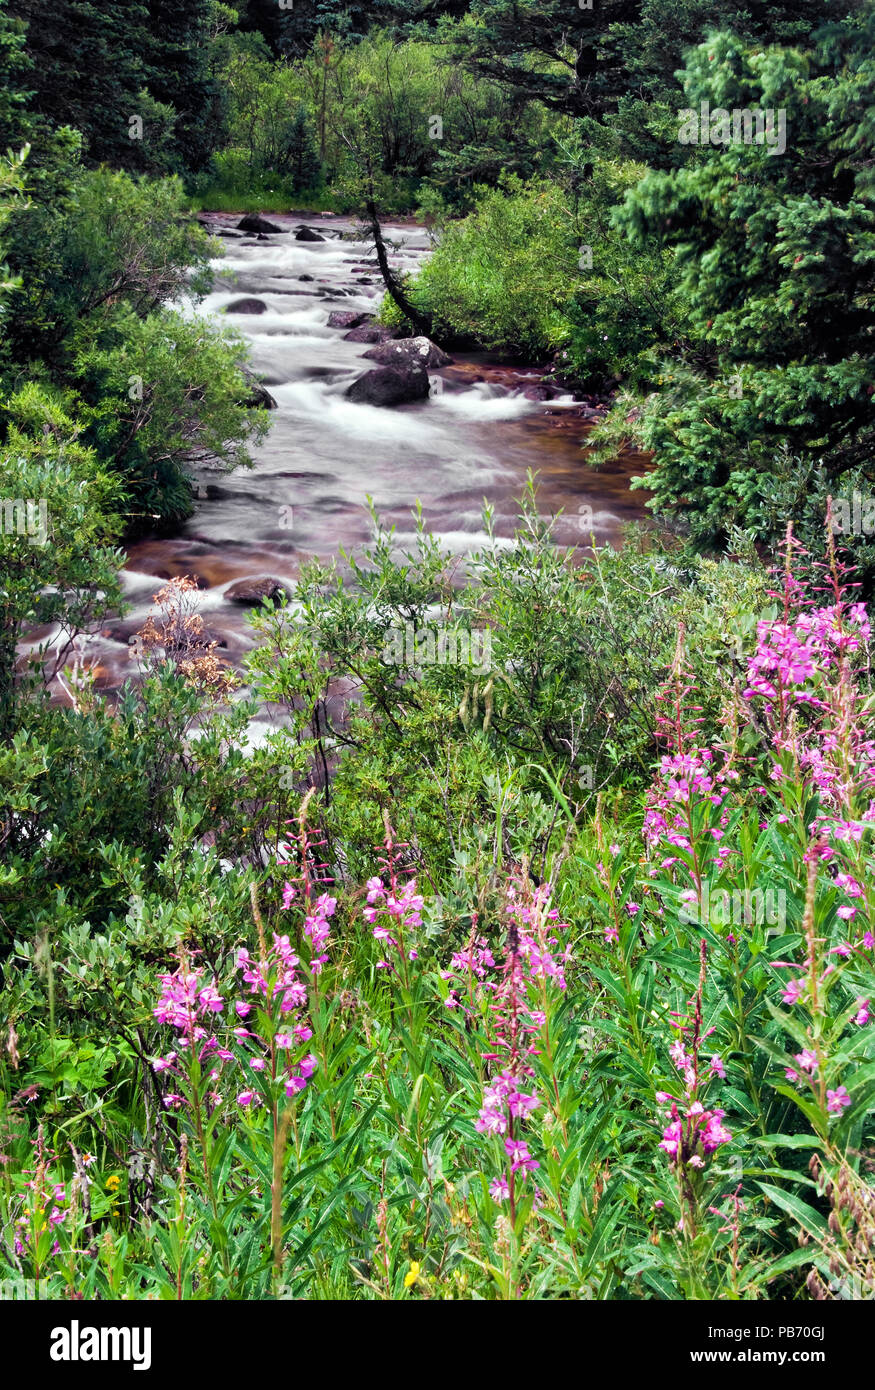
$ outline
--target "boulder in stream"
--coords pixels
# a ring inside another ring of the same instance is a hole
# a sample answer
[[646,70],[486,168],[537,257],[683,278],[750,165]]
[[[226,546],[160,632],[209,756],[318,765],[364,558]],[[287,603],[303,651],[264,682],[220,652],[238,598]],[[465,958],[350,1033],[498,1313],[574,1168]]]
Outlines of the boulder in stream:
[[353,329],[345,334],[343,340],[353,342],[373,344],[391,341],[394,335],[392,330],[384,325],[370,323]]
[[241,232],[272,234],[281,233],[284,229],[277,224],[271,222],[263,217],[258,213],[247,215],[236,225]]
[[249,368],[239,363],[239,370],[249,386],[249,394],[239,402],[245,406],[252,408],[262,408],[270,410],[277,409],[277,402]]
[[294,235],[296,241],[309,242],[323,242],[327,239],[323,235],[306,226],[300,226]]
[[226,599],[236,604],[247,606],[257,606],[266,598],[273,600],[278,599],[287,592],[284,585],[278,580],[270,576],[242,579],[232,584],[225,592]]
[[328,326],[334,328],[354,329],[371,320],[371,315],[365,312],[347,311],[334,311],[329,315]]
[[384,343],[374,347],[363,354],[365,358],[373,359],[384,365],[407,364],[414,364],[418,363],[424,367],[438,368],[451,365],[454,360],[423,335]]
[[428,396],[430,388],[429,377],[423,365],[418,362],[393,366],[380,366],[355,379],[345,392],[347,398],[356,402],[387,407],[424,399]]
[[225,306],[225,313],[253,315],[259,315],[267,311],[267,306],[264,301],[253,297],[246,297],[234,301]]

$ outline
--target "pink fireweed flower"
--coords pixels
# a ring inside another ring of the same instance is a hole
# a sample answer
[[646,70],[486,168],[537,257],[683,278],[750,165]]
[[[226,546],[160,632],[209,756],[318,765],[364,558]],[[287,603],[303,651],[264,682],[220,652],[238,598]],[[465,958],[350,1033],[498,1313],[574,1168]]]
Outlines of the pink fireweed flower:
[[857,999],[856,1004],[858,1011],[854,1017],[853,1022],[859,1026],[864,1026],[869,1023],[870,1019],[869,1005],[870,1001],[867,999]]
[[451,958],[451,971],[441,972],[445,979],[451,979],[455,973],[469,972],[479,980],[483,980],[487,974],[487,970],[495,967],[496,963],[486,938],[481,936],[472,939],[468,946],[461,951],[454,953]]
[[222,1012],[224,1005],[224,1001],[216,989],[212,984],[199,991],[199,1000],[203,1008],[209,1011],[218,1013]]
[[161,993],[158,1004],[153,1010],[153,1015],[159,1023],[167,1023],[181,1031],[191,1034],[195,1030],[199,1014],[215,1011],[217,1000],[220,1010],[223,1005],[220,997],[213,986],[200,987],[200,981],[204,971],[200,968],[194,969],[184,960],[175,972],[160,975]]
[[834,880],[837,887],[841,888],[851,897],[858,898],[863,896],[863,890],[861,886],[851,875],[844,873],[839,873]]
[[604,928],[604,939],[607,944],[615,944],[619,942],[619,936],[617,926],[610,924]]
[[494,1201],[501,1202],[509,1199],[509,1185],[506,1177],[502,1176],[493,1179],[489,1185],[489,1191]]
[[816,1075],[818,1064],[818,1060],[816,1054],[809,1050],[805,1049],[794,1057],[799,1069],[812,1077]]
[[716,1110],[710,1114],[704,1127],[701,1132],[701,1140],[706,1155],[714,1152],[718,1146],[731,1141],[732,1136],[722,1123],[722,1118],[725,1112],[721,1110]]
[[710,1064],[710,1071],[715,1075],[721,1079],[725,1079],[725,1068],[722,1059],[717,1055],[713,1055]]
[[529,1153],[527,1144],[523,1141],[506,1138],[504,1142],[505,1152],[511,1160],[511,1172],[515,1173],[521,1168],[528,1172],[538,1169],[540,1165]]
[[677,1158],[683,1134],[683,1122],[678,1118],[672,1121],[665,1129],[659,1147],[665,1151],[673,1158]]
[[669,1054],[676,1067],[681,1071],[688,1065],[688,1058],[682,1042],[679,1038],[673,1043],[669,1049]]
[[805,991],[805,980],[802,978],[794,978],[787,982],[783,989],[782,998],[784,1002],[791,1005],[796,1004]]
[[827,1090],[827,1109],[830,1114],[841,1114],[844,1108],[851,1104],[851,1098],[844,1086],[841,1086],[833,1090]]

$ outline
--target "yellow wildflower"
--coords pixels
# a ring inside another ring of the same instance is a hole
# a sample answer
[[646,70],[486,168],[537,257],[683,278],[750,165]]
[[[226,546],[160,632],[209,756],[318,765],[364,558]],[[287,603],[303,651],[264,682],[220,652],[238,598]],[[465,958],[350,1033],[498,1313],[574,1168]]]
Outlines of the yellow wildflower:
[[409,1270],[404,1277],[404,1288],[410,1288],[419,1281],[420,1270],[420,1266],[419,1262],[411,1261]]

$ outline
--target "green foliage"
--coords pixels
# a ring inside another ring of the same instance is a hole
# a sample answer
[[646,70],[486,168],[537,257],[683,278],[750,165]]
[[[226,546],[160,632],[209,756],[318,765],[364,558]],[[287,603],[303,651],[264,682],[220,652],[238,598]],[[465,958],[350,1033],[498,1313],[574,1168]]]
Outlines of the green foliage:
[[190,0],[183,6],[158,0],[122,0],[108,8],[82,0],[9,0],[8,11],[19,23],[26,39],[29,116],[40,136],[53,127],[70,126],[82,133],[87,161],[154,174],[200,168],[221,142],[224,116],[222,92],[211,71],[211,52],[217,8],[213,0]]
[[[229,146],[214,162],[219,188],[246,188],[239,167],[268,190],[284,185],[292,196],[316,185],[323,173],[344,207],[343,186],[362,157],[360,148],[366,143],[375,168],[392,183],[388,201],[393,210],[408,210],[415,202],[418,188],[433,180],[455,207],[469,202],[473,185],[480,180],[496,181],[503,170],[532,175],[549,139],[550,122],[529,103],[489,81],[476,79],[449,62],[441,46],[420,41],[399,42],[387,32],[377,32],[355,45],[338,33],[320,35],[296,64],[272,62],[267,46],[252,33],[228,36],[221,61],[230,101]],[[210,196],[210,186],[197,185],[198,196]]]
[[245,349],[232,334],[215,328],[202,319],[187,319],[167,309],[140,318],[131,310],[114,314],[110,333],[101,336],[113,346],[88,346],[77,354],[73,376],[82,396],[81,419],[85,436],[108,466],[122,475],[134,521],[179,520],[191,513],[191,494],[186,465],[191,456],[211,455],[231,468],[249,464],[248,442],[262,438],[268,427],[264,411],[244,404],[248,388],[239,366]]
[[0,540],[0,727],[6,737],[13,730],[17,697],[15,671],[17,645],[27,630],[58,626],[50,652],[55,670],[64,658],[70,638],[79,631],[88,631],[121,601],[116,572],[121,554],[110,546],[120,530],[117,516],[120,499],[117,485],[96,466],[93,454],[78,441],[76,427],[65,412],[64,404],[34,385],[26,388],[8,403],[9,421],[7,437],[0,459],[3,518]]
[[[873,732],[868,619],[843,586],[833,548],[813,590],[789,547],[783,600],[756,554],[793,522],[812,546],[832,496],[852,510],[871,490],[873,13],[809,0],[713,12],[698,0],[674,6],[479,0],[295,0],[294,7],[126,0],[105,13],[85,0],[14,0],[0,11],[0,227],[3,237],[0,444],[0,1274],[40,1278],[60,1298],[719,1299],[870,1297],[875,1076],[871,806]],[[421,524],[407,553],[379,523],[364,553],[302,565],[294,596],[256,610],[243,690],[196,611],[194,578],[171,579],[134,641],[140,676],[107,698],[87,643],[121,612],[122,527],[175,524],[190,513],[192,456],[244,466],[267,421],[246,400],[242,342],[194,313],[216,250],[186,211],[190,195],[210,206],[333,205],[367,216],[419,206],[437,249],[382,319],[532,360],[553,357],[555,377],[594,389],[621,384],[602,447],[632,438],[653,452],[654,507],[685,519],[699,547],[725,541],[732,558],[701,558],[642,529],[617,549],[558,550],[530,485],[515,538],[498,540],[486,508],[486,544],[460,568]],[[682,104],[785,109],[789,147],[690,148],[675,138]],[[156,1004],[183,983],[204,1032]]]
[[97,337],[120,306],[129,306],[138,315],[148,314],[190,287],[196,295],[208,284],[204,271],[215,248],[201,227],[185,215],[185,199],[179,179],[149,181],[107,169],[82,172],[68,166],[63,197],[53,200],[38,186],[29,204],[11,217],[5,235],[11,265],[23,281],[10,306],[11,325],[6,344],[11,372],[41,358],[61,380],[70,370],[70,356],[82,339]]
[[686,99],[690,107],[786,109],[787,152],[771,154],[763,143],[704,149],[676,173],[648,173],[628,196],[620,221],[639,248],[654,234],[675,247],[678,289],[688,310],[688,330],[662,368],[658,389],[645,398],[631,432],[657,459],[646,485],[654,491],[653,507],[683,515],[698,542],[714,543],[734,524],[773,544],[793,513],[787,512],[775,528],[761,525],[782,448],[808,468],[816,464],[835,491],[844,473],[861,469],[871,487],[871,296],[874,247],[870,163],[863,153],[870,140],[873,90],[870,54],[873,18],[870,11],[828,31],[809,53],[776,47],[750,53],[737,39],[723,33],[691,53],[686,74]]
[[439,325],[501,352],[526,354],[537,360],[564,341],[568,332],[564,311],[579,256],[575,223],[557,186],[544,182],[526,186],[513,176],[503,180],[500,189],[479,189],[476,211],[460,222],[447,224],[436,250],[417,279],[415,291]]

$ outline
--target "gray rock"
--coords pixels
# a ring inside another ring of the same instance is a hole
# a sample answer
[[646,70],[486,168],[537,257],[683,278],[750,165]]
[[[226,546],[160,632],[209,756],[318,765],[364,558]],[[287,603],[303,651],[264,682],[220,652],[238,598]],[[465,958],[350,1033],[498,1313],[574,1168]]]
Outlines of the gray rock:
[[242,298],[229,303],[225,308],[225,313],[231,313],[253,315],[259,315],[267,311],[267,305],[261,300],[253,297],[251,298]]
[[429,377],[423,365],[418,363],[378,367],[357,378],[347,389],[345,394],[351,401],[384,407],[392,406],[427,398],[430,388]]
[[371,317],[367,312],[345,311],[334,311],[329,315],[328,326],[334,328],[354,329],[369,321]]
[[240,365],[239,369],[249,386],[249,394],[239,402],[245,406],[252,408],[262,408],[270,410],[277,409],[277,402],[248,367]]
[[450,365],[454,360],[423,335],[380,344],[363,353],[364,357],[375,360],[384,365],[420,363],[423,367],[439,368]]
[[383,325],[375,324],[366,324],[344,334],[343,340],[361,343],[383,343],[392,340],[393,336],[392,330]]
[[239,580],[230,586],[225,592],[226,599],[236,604],[258,606],[265,597],[274,600],[279,598],[286,593],[285,586],[278,580],[269,576]]
[[295,240],[305,242],[323,242],[327,239],[317,232],[306,226],[301,226],[295,233]]
[[247,215],[236,225],[241,232],[280,234],[284,229],[277,224],[272,223],[257,213]]

